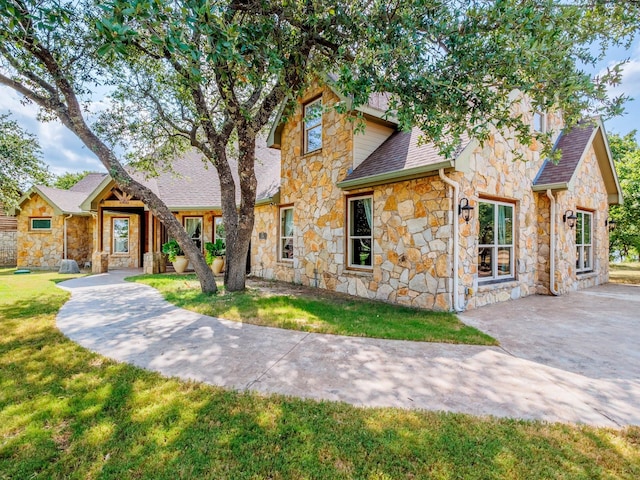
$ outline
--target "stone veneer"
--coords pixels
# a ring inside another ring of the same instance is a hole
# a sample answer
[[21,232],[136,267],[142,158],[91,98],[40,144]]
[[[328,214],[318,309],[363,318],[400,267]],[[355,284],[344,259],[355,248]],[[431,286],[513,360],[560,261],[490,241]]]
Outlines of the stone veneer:
[[15,266],[17,263],[17,231],[0,231],[0,266]]
[[[461,305],[471,308],[537,293],[549,293],[549,256],[550,204],[545,192],[533,192],[532,184],[543,163],[536,141],[524,148],[515,139],[495,132],[483,146],[477,146],[465,161],[458,162],[457,171],[446,174],[460,184],[460,196],[469,200],[475,211],[469,225],[454,215],[450,189],[436,176],[345,192],[336,186],[353,166],[353,123],[331,108],[339,99],[329,89],[313,88],[299,105],[322,94],[323,105],[329,107],[323,116],[323,147],[320,151],[302,155],[302,107],[289,119],[282,132],[282,173],[280,205],[294,207],[293,261],[278,261],[279,225],[279,207],[268,205],[257,207],[252,250],[252,274],[412,306],[445,310],[451,309],[452,275],[452,221],[458,221],[460,229],[459,289]],[[561,292],[607,281],[608,239],[602,216],[608,211],[607,195],[592,149],[582,167],[572,192],[556,192],[557,210],[556,284]],[[514,207],[514,278],[504,282],[478,282],[478,201],[484,199],[513,203]],[[346,212],[348,195],[373,194],[374,228],[373,266],[371,270],[352,269],[347,266],[346,243]],[[595,274],[575,275],[575,230],[569,232],[560,219],[567,208],[594,209],[594,262]],[[547,115],[547,126],[556,138],[563,126],[560,114]],[[513,112],[531,120],[530,106],[523,100]],[[514,152],[521,152],[525,161],[517,160]]]

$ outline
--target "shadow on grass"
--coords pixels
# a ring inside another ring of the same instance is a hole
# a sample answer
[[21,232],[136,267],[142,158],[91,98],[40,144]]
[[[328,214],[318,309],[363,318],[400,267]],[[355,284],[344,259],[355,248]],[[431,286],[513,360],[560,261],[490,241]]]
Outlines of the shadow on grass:
[[638,478],[640,474],[639,429],[633,427],[621,432],[602,429],[390,409],[362,409],[343,404],[243,393],[169,378],[93,354],[71,342],[54,327],[54,313],[65,298],[49,298],[55,291],[50,290],[0,307],[0,451],[0,478],[143,478],[164,479],[187,478],[454,478],[476,479],[497,478]]

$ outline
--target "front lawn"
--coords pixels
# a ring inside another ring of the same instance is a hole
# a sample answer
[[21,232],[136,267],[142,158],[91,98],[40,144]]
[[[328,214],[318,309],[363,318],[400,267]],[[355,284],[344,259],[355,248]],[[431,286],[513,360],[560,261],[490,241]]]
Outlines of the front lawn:
[[611,282],[614,283],[633,284],[640,285],[640,263],[636,262],[631,262],[627,263],[610,263],[610,273],[609,277]]
[[474,328],[463,324],[453,313],[428,311],[398,306],[317,289],[274,282],[259,281],[242,293],[220,293],[214,296],[200,294],[199,284],[195,275],[179,275],[165,274],[136,276],[128,279],[149,285],[159,290],[167,301],[177,306],[211,316],[258,325],[321,333],[390,339],[468,344],[497,345],[496,340]]
[[241,479],[342,479],[390,479],[401,478],[466,479],[586,479],[591,478],[640,479],[640,428],[632,427],[621,431],[562,425],[384,408],[358,408],[345,404],[234,392],[197,383],[181,381],[103,358],[69,341],[55,327],[54,316],[69,295],[53,283],[67,277],[51,273],[34,273],[24,276],[12,275],[12,271],[0,269],[0,479],[54,478]]
[[20,276],[0,269],[0,479],[92,479],[96,478],[193,479],[389,479],[412,478],[455,479],[635,479],[640,478],[640,428],[632,427],[621,431],[431,412],[359,408],[344,404],[236,392],[170,378],[96,355],[68,340],[55,327],[54,316],[69,294],[53,284],[65,277],[47,272]]

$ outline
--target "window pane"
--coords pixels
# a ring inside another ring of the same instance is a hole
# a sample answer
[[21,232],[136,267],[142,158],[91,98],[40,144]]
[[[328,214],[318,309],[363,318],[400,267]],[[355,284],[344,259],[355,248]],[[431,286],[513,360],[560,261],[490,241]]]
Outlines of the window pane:
[[320,100],[318,100],[305,106],[305,128],[308,129],[321,124],[322,114],[322,105]]
[[372,266],[371,251],[371,239],[352,239],[352,253],[351,264],[355,265],[368,266]]
[[309,152],[320,149],[322,146],[322,131],[321,126],[317,126],[307,131],[307,152]]
[[192,218],[185,218],[185,228],[194,243],[196,244],[197,248],[201,249],[202,243],[202,217],[194,217]]
[[216,217],[215,220],[215,225],[214,240],[219,239],[223,239],[223,241],[226,237],[225,227],[224,226],[222,217]]
[[285,238],[281,240],[281,258],[286,259],[292,259],[293,257],[293,239],[291,238]]
[[372,199],[369,198],[353,200],[350,202],[351,212],[351,223],[350,228],[352,236],[365,236],[370,237],[372,230]]
[[583,217],[584,217],[583,224],[584,224],[583,235],[584,244],[590,244],[591,242],[591,215],[589,214],[584,214]]
[[285,237],[289,237],[293,236],[294,231],[293,218],[293,209],[290,208],[281,210],[281,236]]
[[584,247],[583,248],[583,268],[586,269],[590,269],[592,268],[591,263],[591,247],[587,246],[586,246]]
[[511,248],[498,248],[497,265],[497,272],[498,276],[512,275],[511,268]]
[[498,244],[504,245],[507,244],[511,244],[513,241],[512,235],[513,229],[513,207],[504,205],[498,205]]
[[50,229],[51,227],[51,219],[32,219],[32,229]]
[[479,203],[480,238],[480,244],[494,244],[494,233],[493,229],[494,219],[494,205],[486,203]]
[[490,247],[479,248],[478,263],[478,276],[482,278],[483,277],[492,277],[492,253],[493,249]]
[[113,225],[114,253],[129,253],[129,219],[113,219]]
[[583,214],[580,212],[577,213],[576,228],[576,244],[583,244]]

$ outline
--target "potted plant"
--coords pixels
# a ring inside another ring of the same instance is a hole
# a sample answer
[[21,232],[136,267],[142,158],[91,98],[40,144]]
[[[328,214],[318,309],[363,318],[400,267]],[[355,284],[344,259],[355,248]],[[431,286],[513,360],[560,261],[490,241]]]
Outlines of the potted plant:
[[205,242],[205,258],[207,262],[211,267],[214,274],[220,274],[224,267],[225,241],[217,238],[215,242]]
[[171,261],[176,272],[180,274],[184,273],[188,265],[188,259],[184,255],[178,243],[175,239],[172,239],[162,245],[162,252],[167,255],[169,261]]

